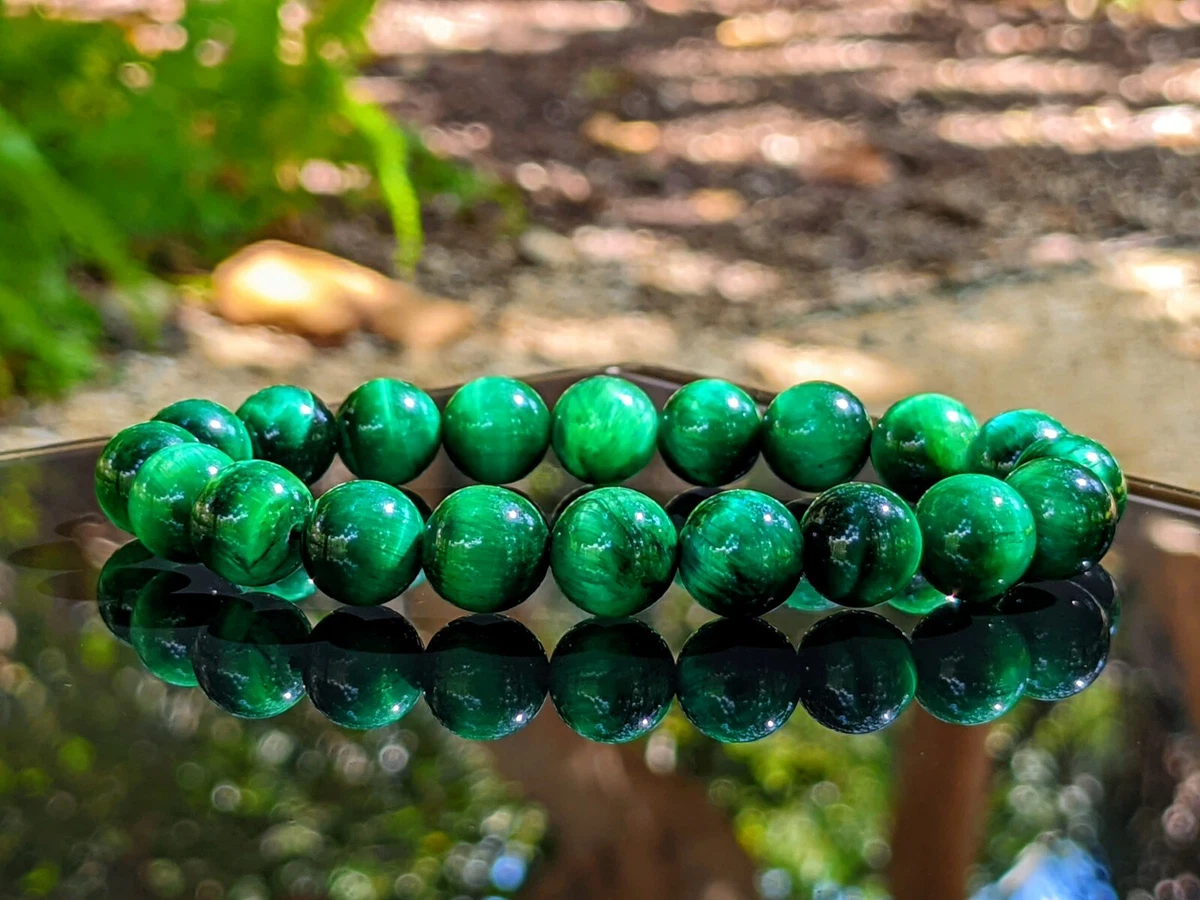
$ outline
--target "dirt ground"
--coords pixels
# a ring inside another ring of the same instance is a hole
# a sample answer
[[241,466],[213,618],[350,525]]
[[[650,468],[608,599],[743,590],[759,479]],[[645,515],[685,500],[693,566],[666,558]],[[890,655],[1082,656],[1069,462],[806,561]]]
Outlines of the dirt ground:
[[[479,315],[476,330],[452,346],[402,352],[364,336],[340,346],[263,355],[256,366],[217,367],[211,348],[233,329],[200,316],[184,319],[171,354],[122,354],[102,381],[56,404],[26,409],[0,429],[0,447],[15,448],[112,432],[183,396],[204,394],[232,406],[257,387],[282,380],[302,381],[333,402],[365,378],[391,374],[433,387],[492,372],[524,374],[565,366],[637,361],[684,368],[777,389],[806,378],[831,378],[859,392],[875,413],[906,392],[937,389],[961,397],[983,418],[1008,407],[1039,406],[1108,444],[1131,472],[1200,488],[1200,265],[1200,62],[1200,0],[1147,5],[1141,17],[1085,0],[1032,4],[861,0],[832,4],[758,4],[750,0],[653,0],[648,4],[582,0],[526,0],[522,2],[386,2],[378,10],[371,40],[380,57],[363,86],[420,129],[428,144],[516,182],[528,198],[534,226],[521,237],[503,237],[487,214],[464,217],[442,200],[428,208],[430,244],[418,276],[425,291],[461,300]],[[319,240],[324,248],[386,271],[390,247],[377,219],[333,217]]]

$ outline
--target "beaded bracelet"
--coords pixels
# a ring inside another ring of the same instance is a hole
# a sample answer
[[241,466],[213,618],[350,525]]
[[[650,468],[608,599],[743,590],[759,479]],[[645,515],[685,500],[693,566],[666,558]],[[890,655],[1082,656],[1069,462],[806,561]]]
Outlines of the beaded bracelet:
[[[484,377],[457,390],[441,414],[428,394],[405,382],[376,378],[353,391],[335,417],[317,396],[296,386],[273,386],[251,396],[235,414],[208,400],[182,400],[112,438],[96,467],[96,496],[108,517],[166,559],[198,559],[237,585],[267,585],[303,566],[323,592],[344,603],[367,606],[383,603],[405,590],[422,568],[436,592],[466,611],[501,612],[528,598],[549,569],[567,597],[593,615],[622,616],[641,611],[662,595],[676,574],[699,604],[723,616],[758,616],[786,602],[804,574],[809,587],[835,605],[872,607],[904,592],[918,572],[941,593],[965,600],[991,600],[1019,581],[1070,577],[1095,565],[1109,548],[1126,498],[1124,475],[1109,452],[1034,409],[1004,412],[979,427],[963,404],[939,394],[914,395],[891,406],[874,429],[861,403],[848,390],[826,382],[803,382],[776,396],[762,417],[747,392],[727,382],[704,378],[673,393],[659,417],[646,393],[624,378],[588,377],[566,389],[550,413],[534,389],[512,378]],[[791,486],[819,494],[799,518],[768,495],[746,490],[723,491],[699,503],[678,530],[660,505],[631,488],[604,485],[577,498],[548,526],[535,504],[516,491],[485,482],[455,491],[426,518],[398,485],[417,476],[434,458],[440,443],[462,472],[481,481],[511,481],[528,474],[551,445],[564,469],[587,483],[610,485],[641,471],[658,448],[665,463],[685,481],[719,485],[743,476],[761,452],[774,472]],[[337,486],[314,501],[309,489],[338,455],[360,480]],[[884,485],[850,482],[870,457]]]
[[426,648],[409,620],[387,607],[338,609],[311,626],[296,606],[262,593],[246,593],[215,579],[204,567],[160,560],[135,541],[111,556],[96,581],[100,616],[117,638],[131,645],[152,675],[179,687],[199,687],[218,707],[238,717],[267,718],[289,710],[307,694],[320,712],[343,728],[381,728],[402,719],[424,695],[434,716],[455,734],[474,740],[496,739],[522,729],[538,714],[548,693],[565,724],[587,739],[609,743],[632,741],[659,725],[675,696],[697,730],[720,742],[756,741],[780,728],[800,704],[817,723],[841,733],[866,734],[890,725],[913,700],[943,721],[964,725],[988,723],[1009,710],[1022,696],[1051,701],[1075,695],[1091,684],[1104,667],[1120,613],[1115,586],[1100,566],[1074,579],[1012,587],[993,612],[944,603],[919,619],[910,637],[873,611],[847,610],[817,620],[794,647],[782,632],[759,618],[716,619],[687,637],[676,660],[660,633],[640,620],[589,618],[561,636],[548,663],[542,643],[525,625],[503,616],[474,615],[452,621],[435,634]]

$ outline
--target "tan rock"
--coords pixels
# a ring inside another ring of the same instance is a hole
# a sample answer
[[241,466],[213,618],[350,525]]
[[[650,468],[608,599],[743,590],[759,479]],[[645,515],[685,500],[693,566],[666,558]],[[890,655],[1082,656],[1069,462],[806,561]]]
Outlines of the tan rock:
[[477,316],[474,310],[461,302],[443,299],[431,299],[412,302],[398,307],[380,311],[370,318],[369,324],[372,331],[411,350],[422,351],[441,348],[457,341],[469,334],[477,324]]
[[193,345],[206,360],[221,369],[250,368],[280,373],[290,371],[310,362],[315,355],[315,347],[303,337],[260,325],[236,325],[222,320],[195,307],[184,305],[179,311],[178,322]]

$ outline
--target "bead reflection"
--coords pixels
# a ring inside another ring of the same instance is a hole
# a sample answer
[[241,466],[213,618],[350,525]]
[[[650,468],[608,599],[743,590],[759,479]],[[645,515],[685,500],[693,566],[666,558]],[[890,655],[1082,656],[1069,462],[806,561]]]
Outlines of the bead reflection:
[[722,742],[747,742],[766,737],[784,724],[796,708],[798,689],[798,667],[795,653],[786,636],[762,619],[724,619],[705,624],[690,637],[681,650],[677,664],[678,691],[680,704],[687,718],[705,735]]
[[316,708],[337,725],[354,729],[371,729],[395,723],[409,712],[421,696],[421,640],[413,626],[401,615],[385,607],[339,609],[321,620],[312,631],[304,679],[311,700]]
[[603,743],[624,743],[640,737],[658,725],[666,714],[675,692],[675,664],[669,649],[662,637],[645,623],[634,619],[590,619],[576,625],[560,639],[550,662],[550,696],[559,715],[569,727],[586,738]]
[[141,590],[154,578],[165,571],[179,570],[179,566],[155,556],[151,551],[138,541],[132,541],[117,549],[102,567],[96,584],[96,598],[100,614],[106,626],[123,643],[130,644],[130,622],[134,606]]
[[900,594],[890,599],[888,605],[904,613],[915,616],[924,616],[950,601],[949,597],[941,591],[933,587],[919,572],[914,575],[907,588]]
[[549,667],[542,645],[529,629],[513,619],[496,615],[475,615],[457,619],[445,626],[431,639],[426,652],[426,699],[435,717],[454,734],[473,740],[494,740],[513,733],[527,726],[541,709],[548,689]]
[[168,684],[185,687],[198,686],[192,659],[192,650],[197,636],[220,612],[226,601],[225,595],[189,591],[190,579],[181,571],[164,571],[156,574],[138,592],[130,616],[129,640],[142,663],[154,675]]
[[1111,575],[1101,566],[1095,566],[1086,572],[1068,579],[1088,592],[1105,613],[1109,626],[1110,637],[1115,637],[1118,631],[1121,615],[1121,600],[1119,590]]

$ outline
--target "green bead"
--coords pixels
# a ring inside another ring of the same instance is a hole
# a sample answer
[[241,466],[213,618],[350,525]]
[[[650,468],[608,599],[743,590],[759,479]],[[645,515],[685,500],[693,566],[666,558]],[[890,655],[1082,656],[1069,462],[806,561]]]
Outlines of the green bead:
[[317,587],[305,569],[301,567],[277,581],[266,585],[254,587],[253,592],[269,594],[287,602],[294,604],[302,602],[317,593]]
[[429,583],[438,594],[454,605],[473,612],[500,612],[522,603],[540,584],[547,570],[548,529],[541,514],[531,501],[515,491],[496,486],[472,485],[454,492],[439,504],[426,524],[423,552],[423,567]]
[[1032,444],[1040,440],[1053,441],[1066,434],[1066,429],[1060,422],[1043,412],[1032,409],[1019,409],[1003,412],[983,423],[971,444],[970,451],[970,471],[1003,478],[1014,469],[1021,454]]
[[541,708],[548,689],[549,667],[542,645],[527,627],[505,616],[475,615],[454,620],[435,634],[426,651],[426,699],[435,717],[454,734],[472,740],[495,740],[518,731],[529,724]]
[[130,642],[141,661],[152,674],[166,683],[183,687],[196,687],[197,683],[192,657],[192,649],[198,634],[214,620],[224,606],[225,596],[208,593],[185,592],[191,580],[180,572],[160,572],[145,585],[134,604],[130,620]]
[[762,493],[748,490],[732,490],[715,495],[701,503],[689,517],[680,536],[680,575],[683,585],[698,603],[711,611],[724,616],[759,616],[784,603],[793,592],[801,576],[801,531],[793,516],[781,503]]
[[755,402],[744,390],[726,381],[714,379],[703,379],[686,385],[675,392],[665,404],[660,420],[658,435],[658,447],[663,460],[672,471],[685,481],[702,486],[719,486],[738,480],[751,469],[758,456],[761,437],[761,417]]
[[98,612],[110,632],[119,640],[127,644],[131,643],[130,626],[133,609],[143,588],[164,572],[174,572],[180,569],[178,565],[156,556],[139,541],[134,540],[118,548],[103,565],[97,578],[96,593]]
[[817,723],[838,732],[848,734],[865,734],[880,730],[895,721],[912,700],[916,689],[916,669],[907,638],[898,628],[877,614],[858,610],[851,610],[825,617],[810,628],[801,640],[797,651],[800,675],[799,701]]
[[528,384],[509,377],[493,376],[476,379],[461,387],[450,399],[443,414],[442,441],[450,460],[467,476],[482,483],[501,484],[515,482],[529,474],[543,458],[550,442],[550,414],[540,395]]
[[887,603],[893,608],[908,615],[917,616],[924,616],[943,605],[952,601],[945,593],[930,585],[926,578],[918,572],[913,577],[904,592],[891,598]]
[[1037,459],[1048,458],[1064,459],[1086,468],[1102,481],[1112,494],[1117,505],[1118,518],[1123,515],[1127,503],[1128,487],[1123,471],[1111,453],[1100,443],[1081,435],[1067,434],[1052,441],[1040,440],[1032,444],[1022,453],[1017,462],[1018,466]]
[[441,441],[442,421],[437,406],[429,395],[410,383],[388,378],[367,381],[354,390],[340,407],[337,420],[338,448],[342,461],[358,477],[398,485],[411,481],[428,467],[436,455]]
[[409,499],[395,487],[377,481],[359,480],[337,485],[317,500],[303,536],[302,553],[304,568],[320,590],[333,599],[355,606],[372,606],[384,603],[399,595],[411,584],[420,568],[424,526],[419,511]]
[[275,385],[261,390],[250,396],[237,411],[237,415],[244,423],[250,436],[256,458],[275,463],[291,472],[307,485],[313,484],[327,471],[333,461],[337,447],[337,430],[334,416],[321,399],[307,389],[290,385]]
[[253,444],[246,426],[238,416],[221,404],[205,399],[185,399],[172,404],[159,411],[154,417],[155,421],[169,422],[183,428],[193,435],[202,443],[216,448],[235,461],[253,458],[254,453]]
[[625,379],[611,376],[594,376],[575,383],[563,393],[553,409],[552,442],[555,454],[565,470],[582,481],[595,484],[611,484],[620,482],[636,474],[648,464],[654,454],[658,427],[658,416],[653,403],[642,389]]
[[264,594],[251,596],[230,596],[213,620],[197,635],[192,652],[192,660],[199,687],[221,709],[235,716],[252,719],[268,718],[285,712],[304,697],[303,665],[310,629],[307,618],[295,607]]
[[936,482],[949,476],[970,471],[970,447],[978,429],[975,418],[962,403],[946,395],[927,393],[911,396],[892,405],[880,420],[872,436],[870,454],[874,466],[883,483],[906,499],[915,501]]
[[922,498],[916,510],[923,540],[922,573],[931,585],[947,594],[966,600],[985,600],[996,596],[1023,577],[1033,557],[1036,544],[1034,518],[1027,504],[1013,488],[993,477],[979,474],[964,474],[950,477],[934,485]]
[[1043,701],[1061,700],[1077,694],[1096,680],[1107,662],[1110,644],[1109,624],[1103,610],[1086,590],[1069,581],[1020,584],[1007,593],[997,607],[999,613],[1018,628],[1025,640],[1031,659],[1031,670],[1024,694]]
[[666,592],[674,576],[678,551],[678,540],[675,527],[666,511],[653,500],[637,491],[621,487],[605,487],[593,490],[573,501],[556,520],[551,536],[550,565],[554,578],[565,596],[575,604],[593,615],[615,617],[631,615],[648,607]]
[[196,438],[184,429],[167,422],[144,422],[126,428],[116,434],[104,447],[96,464],[94,481],[96,498],[103,512],[114,525],[125,531],[131,531],[132,527],[128,516],[129,493],[137,474],[146,460],[163,448],[180,443],[197,443]]
[[1119,591],[1112,577],[1102,565],[1096,565],[1087,571],[1070,579],[1070,581],[1085,590],[1096,602],[1104,612],[1109,625],[1110,636],[1115,637],[1119,629],[1122,605]]
[[695,727],[710,738],[723,743],[755,741],[771,734],[784,724],[795,709],[799,688],[799,671],[795,651],[782,633],[761,619],[725,619],[707,623],[690,636],[682,648],[677,661],[677,688],[681,709]]
[[302,536],[313,505],[312,495],[298,477],[277,464],[260,459],[232,463],[210,481],[200,494],[193,508],[190,528],[194,547],[201,561],[219,575],[238,585],[268,585],[290,574],[300,565]]
[[860,482],[837,485],[818,496],[804,515],[801,526],[803,545],[802,557],[805,576],[821,595],[842,606],[867,607],[882,603],[905,589],[916,572],[921,559],[922,539],[916,516],[900,497],[883,487]]
[[591,619],[575,625],[559,641],[550,662],[549,694],[559,715],[572,730],[590,740],[606,743],[625,743],[642,736],[657,726],[667,713],[675,691],[675,665],[670,650],[660,635],[645,623],[634,619],[603,620]]
[[1070,577],[1091,568],[1104,556],[1113,541],[1117,520],[1116,504],[1111,494],[1102,481],[1086,468],[1063,459],[1043,458],[1024,463],[1008,476],[1006,483],[1024,499],[1032,513],[1036,530],[1036,552],[1027,574],[1028,579],[1056,579]]
[[352,609],[344,608],[335,611],[321,620],[312,631],[304,674],[304,682],[313,705],[334,723],[343,727],[362,730],[383,727],[399,721],[415,706],[422,694],[422,643],[414,627],[402,616],[387,608]]
[[146,460],[131,486],[128,503],[128,515],[133,531],[146,547],[156,554],[168,559],[185,562],[196,559],[190,536],[191,513],[195,502],[204,487],[222,470],[233,462],[226,454],[211,446],[200,443],[180,443],[163,448]]
[[802,490],[817,492],[853,478],[863,467],[870,451],[872,430],[870,419],[861,401],[852,393],[839,385],[822,381],[811,381],[796,385],[777,395],[766,411],[763,426],[763,455],[773,471],[787,483]]
[[838,609],[838,604],[834,603],[823,596],[814,588],[806,577],[802,577],[793,592],[784,603],[787,607],[805,612],[821,612]]
[[962,606],[944,605],[919,622],[912,635],[911,646],[917,670],[917,701],[931,715],[950,724],[975,725],[992,721],[1011,709],[1021,697],[1030,673],[1030,653],[1019,630],[1004,617],[993,614],[974,615]]

